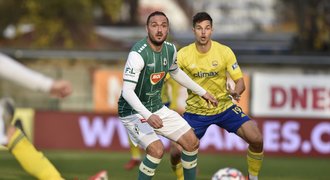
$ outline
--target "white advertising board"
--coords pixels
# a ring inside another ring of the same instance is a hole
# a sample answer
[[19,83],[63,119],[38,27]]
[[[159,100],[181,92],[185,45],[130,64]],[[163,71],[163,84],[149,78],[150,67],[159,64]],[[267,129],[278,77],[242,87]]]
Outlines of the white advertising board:
[[251,114],[256,117],[296,117],[303,118],[307,117],[320,118],[330,118],[330,75],[311,75],[283,74],[255,73],[252,78],[251,105]]

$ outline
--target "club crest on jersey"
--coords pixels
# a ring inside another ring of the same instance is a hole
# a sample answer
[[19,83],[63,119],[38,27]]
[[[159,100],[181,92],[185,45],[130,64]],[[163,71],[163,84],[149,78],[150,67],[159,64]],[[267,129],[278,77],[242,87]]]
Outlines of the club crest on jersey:
[[168,63],[166,58],[164,58],[163,61],[163,65],[166,66],[167,64]]
[[165,75],[165,74],[164,70],[163,72],[156,73],[152,73],[150,76],[150,80],[153,85],[157,84],[158,82],[162,80]]
[[212,66],[214,67],[218,66],[218,62],[219,61],[215,60],[213,61],[212,62]]

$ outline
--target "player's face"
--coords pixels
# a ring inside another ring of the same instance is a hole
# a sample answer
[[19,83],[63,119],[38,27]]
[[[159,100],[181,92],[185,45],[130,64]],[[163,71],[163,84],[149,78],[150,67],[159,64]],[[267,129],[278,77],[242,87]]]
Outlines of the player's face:
[[193,29],[193,30],[195,37],[197,43],[201,45],[205,45],[209,43],[210,41],[211,36],[213,31],[212,26],[209,20],[206,20],[196,23],[194,28]]
[[156,15],[152,17],[151,17],[147,26],[148,37],[151,42],[152,43],[157,46],[160,46],[166,40],[168,32],[169,32],[169,25],[166,17],[165,17],[161,15]]

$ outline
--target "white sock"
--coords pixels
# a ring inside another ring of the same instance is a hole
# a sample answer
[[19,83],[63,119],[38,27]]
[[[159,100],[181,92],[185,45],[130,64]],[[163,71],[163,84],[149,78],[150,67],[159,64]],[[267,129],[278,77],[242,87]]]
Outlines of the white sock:
[[258,180],[258,176],[249,175],[249,180]]

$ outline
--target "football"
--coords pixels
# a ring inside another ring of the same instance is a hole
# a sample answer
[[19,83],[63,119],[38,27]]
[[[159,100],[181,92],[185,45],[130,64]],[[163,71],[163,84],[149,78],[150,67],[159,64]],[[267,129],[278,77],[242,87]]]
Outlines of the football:
[[245,178],[241,171],[238,170],[234,168],[229,167],[225,167],[225,168],[220,169],[216,172],[213,174],[215,175],[213,175],[211,180],[245,180]]

